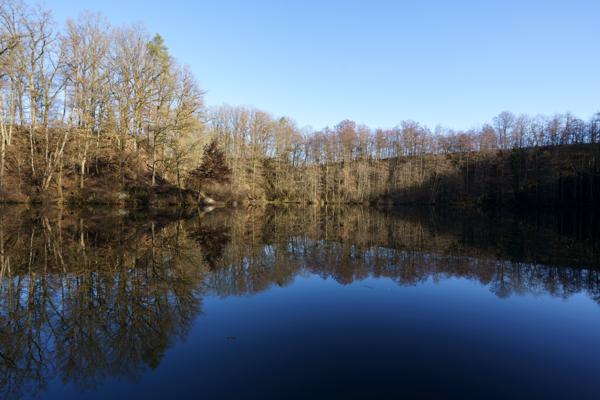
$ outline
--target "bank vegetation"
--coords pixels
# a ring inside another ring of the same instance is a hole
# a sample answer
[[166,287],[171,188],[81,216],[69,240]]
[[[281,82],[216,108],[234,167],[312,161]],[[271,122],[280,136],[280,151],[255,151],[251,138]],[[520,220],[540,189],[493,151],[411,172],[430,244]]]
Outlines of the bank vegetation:
[[408,119],[389,129],[374,129],[348,120],[318,131],[298,127],[290,117],[277,117],[257,109],[224,105],[210,108],[204,105],[203,92],[189,68],[181,65],[170,53],[164,39],[139,25],[112,26],[100,15],[87,12],[59,27],[48,10],[13,0],[0,1],[0,202],[56,202],[61,204],[120,203],[136,205],[196,203],[211,198],[227,203],[291,202],[320,204],[343,203],[501,205],[590,205],[600,201],[600,146],[600,113],[584,120],[569,113],[533,117],[502,112],[490,122],[469,130],[433,129]]

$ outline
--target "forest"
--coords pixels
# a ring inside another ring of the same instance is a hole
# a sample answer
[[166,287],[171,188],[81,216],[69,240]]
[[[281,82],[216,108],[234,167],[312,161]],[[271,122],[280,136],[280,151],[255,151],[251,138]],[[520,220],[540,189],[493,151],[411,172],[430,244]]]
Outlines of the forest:
[[49,10],[14,0],[1,0],[0,13],[0,202],[35,202],[79,205],[93,203],[143,205],[191,204],[211,198],[229,204],[280,202],[323,204],[337,203],[404,204],[547,206],[588,206],[600,201],[600,112],[584,120],[570,113],[532,116],[502,112],[487,123],[469,130],[453,130],[438,126],[433,129],[408,119],[390,129],[374,129],[349,120],[317,131],[299,127],[291,117],[277,117],[258,109],[225,105],[210,108],[204,104],[204,93],[190,69],[173,58],[164,39],[138,24],[114,27],[100,14],[85,13],[59,27]]

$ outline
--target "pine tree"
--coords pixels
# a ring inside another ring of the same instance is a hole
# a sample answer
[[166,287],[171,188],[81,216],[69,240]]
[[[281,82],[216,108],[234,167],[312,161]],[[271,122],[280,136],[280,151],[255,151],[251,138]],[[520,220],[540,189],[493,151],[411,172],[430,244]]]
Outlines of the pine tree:
[[226,183],[230,182],[231,170],[227,165],[224,152],[219,147],[217,140],[214,139],[204,147],[202,161],[200,165],[189,173],[188,182],[199,190],[202,185],[209,183]]

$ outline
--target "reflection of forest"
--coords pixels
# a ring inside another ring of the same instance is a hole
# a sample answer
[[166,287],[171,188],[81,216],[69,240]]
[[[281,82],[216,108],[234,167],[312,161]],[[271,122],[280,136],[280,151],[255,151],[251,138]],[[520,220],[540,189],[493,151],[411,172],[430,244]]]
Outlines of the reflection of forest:
[[19,393],[43,390],[45,383],[57,376],[82,388],[92,388],[108,376],[140,377],[146,367],[155,368],[168,347],[187,332],[194,318],[201,312],[202,295],[211,294],[226,296],[260,292],[274,284],[283,286],[291,282],[297,274],[309,272],[346,284],[368,276],[387,277],[403,285],[453,276],[479,281],[500,297],[529,292],[565,297],[582,291],[600,302],[599,247],[597,220],[572,213],[568,215],[536,215],[525,218],[440,215],[430,210],[384,213],[369,208],[341,208],[288,208],[161,215],[121,216],[116,213],[89,213],[46,212],[17,208],[0,209],[0,392],[9,397],[18,397]]
[[580,218],[576,215],[537,215],[526,218],[439,215],[431,210],[410,210],[403,213],[384,213],[368,208],[288,208],[249,213],[211,214],[203,222],[206,232],[211,225],[215,231],[221,226],[230,226],[229,243],[222,247],[222,256],[211,270],[206,281],[214,293],[225,296],[258,292],[273,284],[286,285],[302,270],[345,283],[370,276],[391,278],[400,284],[414,284],[432,277],[463,277],[483,283],[501,297],[514,293],[541,292],[557,296],[567,296],[580,290],[600,299],[600,285],[596,268],[600,266],[600,232],[591,217]]
[[0,390],[9,398],[17,397],[20,392],[41,390],[49,380],[58,374],[65,381],[70,381],[82,388],[92,388],[109,375],[136,377],[140,375],[144,366],[157,367],[165,350],[175,340],[184,334],[201,309],[200,283],[202,276],[194,246],[188,246],[180,221],[165,225],[158,222],[136,222],[113,215],[91,215],[86,218],[63,214],[45,215],[25,211],[20,213],[3,213],[0,220],[0,256],[2,280],[0,288],[0,351],[3,363]]

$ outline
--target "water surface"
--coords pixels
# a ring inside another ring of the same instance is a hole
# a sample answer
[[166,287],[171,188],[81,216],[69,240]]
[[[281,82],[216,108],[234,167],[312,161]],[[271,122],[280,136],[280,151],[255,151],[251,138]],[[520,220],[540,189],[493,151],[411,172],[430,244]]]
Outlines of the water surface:
[[597,217],[583,212],[512,215],[459,214],[426,209],[385,212],[367,208],[273,208],[203,213],[177,210],[140,214],[103,210],[69,212],[8,207],[0,210],[0,394],[6,398],[95,399],[118,398],[397,398],[402,396],[472,398],[598,398],[600,371],[600,234]]

